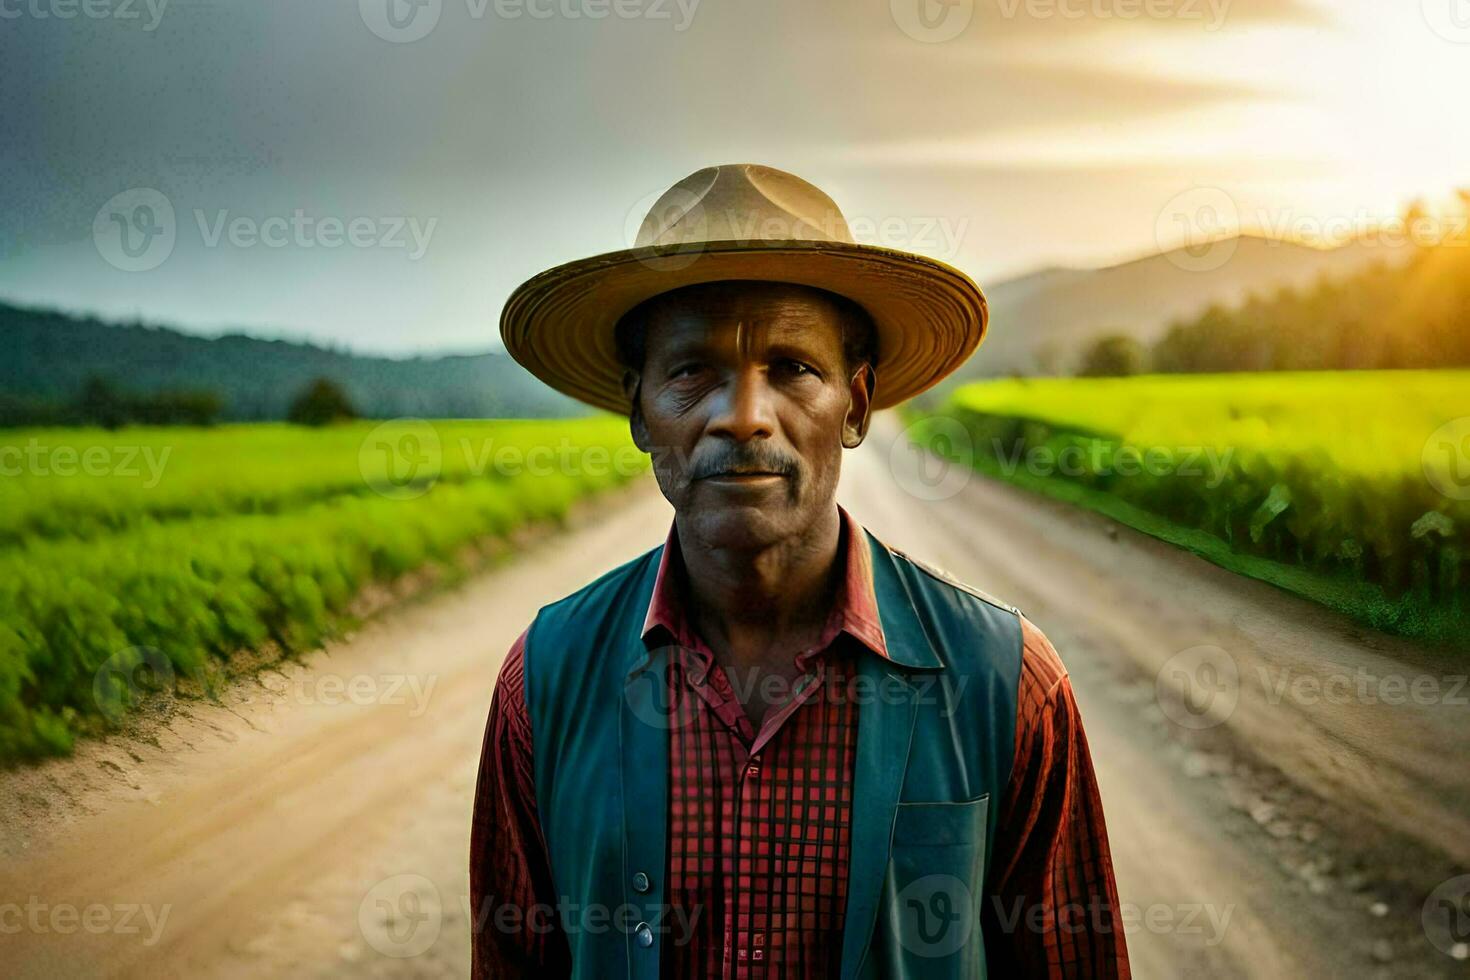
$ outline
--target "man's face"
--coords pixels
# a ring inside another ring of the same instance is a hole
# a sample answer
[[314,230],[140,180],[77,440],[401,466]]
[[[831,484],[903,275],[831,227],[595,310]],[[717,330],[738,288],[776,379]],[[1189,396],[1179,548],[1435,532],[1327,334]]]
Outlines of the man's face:
[[646,320],[643,371],[629,373],[624,385],[639,398],[631,425],[636,443],[652,455],[660,488],[678,514],[680,527],[708,546],[756,551],[812,528],[833,507],[842,450],[859,445],[867,429],[872,379],[870,366],[846,364],[842,311],[821,291],[780,283],[716,283],[679,290],[654,300]]

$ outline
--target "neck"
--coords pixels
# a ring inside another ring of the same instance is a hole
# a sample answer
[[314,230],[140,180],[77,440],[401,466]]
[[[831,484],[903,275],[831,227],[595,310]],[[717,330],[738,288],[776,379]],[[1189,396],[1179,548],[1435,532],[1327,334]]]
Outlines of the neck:
[[834,502],[823,518],[798,534],[753,551],[708,547],[678,531],[691,602],[690,616],[700,633],[717,653],[734,662],[756,662],[775,656],[789,658],[796,652],[791,644],[814,641],[829,616],[840,575],[837,562],[842,520]]

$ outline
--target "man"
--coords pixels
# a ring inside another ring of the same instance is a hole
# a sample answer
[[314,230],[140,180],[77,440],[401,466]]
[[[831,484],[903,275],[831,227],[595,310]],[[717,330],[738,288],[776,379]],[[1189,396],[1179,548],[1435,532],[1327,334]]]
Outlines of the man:
[[665,544],[543,610],[512,647],[496,689],[481,762],[470,858],[476,976],[680,977],[830,977],[1127,976],[1128,966],[1104,824],[1087,745],[1065,671],[1047,639],[1014,609],[926,568],[873,538],[834,502],[842,452],[863,442],[872,413],[928,388],[972,354],[986,327],[984,298],[962,273],[919,256],[853,244],[838,209],[818,188],[771,168],[741,165],[705,169],[674,185],[645,220],[636,248],[565,265],[526,282],[508,302],[501,325],[508,350],[542,380],[589,403],[628,414],[635,443],[653,456],[658,483],[676,514]]

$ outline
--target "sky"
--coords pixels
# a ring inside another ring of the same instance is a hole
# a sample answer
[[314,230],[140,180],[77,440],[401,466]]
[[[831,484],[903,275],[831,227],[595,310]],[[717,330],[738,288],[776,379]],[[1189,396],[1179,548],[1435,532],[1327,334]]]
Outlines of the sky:
[[214,332],[242,330],[398,355],[496,348],[499,309],[516,284],[553,264],[629,246],[645,211],[664,188],[708,164],[756,162],[796,173],[830,193],[863,241],[921,252],[954,264],[985,285],[1050,265],[1101,266],[1244,227],[1328,244],[1400,212],[1410,200],[1470,186],[1470,0],[487,0],[0,0],[0,299]]

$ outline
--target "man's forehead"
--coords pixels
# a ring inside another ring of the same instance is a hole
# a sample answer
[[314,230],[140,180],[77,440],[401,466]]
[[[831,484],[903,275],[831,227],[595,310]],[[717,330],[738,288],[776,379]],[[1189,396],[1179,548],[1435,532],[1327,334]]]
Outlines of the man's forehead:
[[695,350],[742,350],[748,352],[772,348],[811,351],[831,348],[834,352],[840,349],[842,341],[841,327],[837,322],[800,317],[731,315],[714,318],[676,317],[650,324],[646,342],[649,353]]
[[751,341],[822,343],[841,340],[842,320],[840,307],[820,291],[785,284],[759,283],[745,285],[721,284],[719,289],[681,290],[650,302],[647,321],[649,343],[687,344],[692,343],[717,344],[736,340]]

